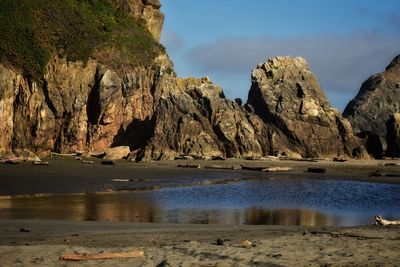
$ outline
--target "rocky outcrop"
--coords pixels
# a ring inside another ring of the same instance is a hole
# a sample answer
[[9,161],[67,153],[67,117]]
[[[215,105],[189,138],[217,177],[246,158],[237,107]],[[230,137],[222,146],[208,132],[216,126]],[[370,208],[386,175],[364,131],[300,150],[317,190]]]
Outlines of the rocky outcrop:
[[300,58],[275,58],[253,70],[253,83],[249,96],[249,103],[243,106],[240,102],[226,99],[221,88],[206,78],[197,79],[191,78],[181,79],[164,70],[173,68],[163,54],[154,63],[153,67],[126,68],[124,72],[118,72],[91,59],[85,64],[78,62],[69,62],[65,59],[54,57],[49,64],[42,84],[31,82],[8,68],[0,66],[0,115],[3,120],[0,153],[4,155],[23,150],[30,150],[42,157],[53,151],[67,153],[78,151],[108,152],[113,159],[128,156],[133,160],[161,160],[172,159],[178,156],[189,156],[195,158],[230,157],[261,157],[267,155],[285,155],[292,158],[347,155],[361,156],[363,152],[352,132],[349,122],[341,117],[340,113],[331,107],[319,87],[314,76],[308,69],[304,60]]
[[16,72],[0,65],[0,117],[5,123],[1,124],[0,128],[3,132],[0,138],[0,154],[5,155],[20,149],[29,149],[41,156],[46,156],[52,151],[68,153],[78,150],[95,151],[101,151],[113,145],[115,136],[127,125],[133,120],[144,120],[152,115],[155,101],[152,92],[155,77],[160,66],[151,68],[139,67],[128,70],[123,74],[118,74],[111,69],[93,60],[89,60],[86,64],[79,62],[69,62],[65,59],[54,57],[49,64],[42,85],[28,80]]
[[[270,153],[269,130],[259,117],[243,108],[235,102],[226,99],[221,88],[213,84],[208,78],[198,79],[179,79],[163,70],[170,68],[168,61],[160,57],[153,68],[138,67],[133,69],[126,69],[124,73],[119,73],[91,59],[85,64],[55,57],[50,61],[42,85],[27,80],[12,70],[0,67],[1,115],[5,122],[2,127],[4,133],[1,137],[1,151],[3,155],[17,150],[30,149],[41,157],[49,155],[51,151],[70,153],[77,151],[105,151],[114,154],[122,149],[123,157],[132,150],[131,157],[138,160],[169,159],[182,155],[187,155],[198,158],[251,156],[260,157]],[[126,146],[118,149],[105,150],[117,146]]]
[[[304,58],[278,57],[270,59],[265,64],[260,64],[252,71],[252,85],[248,99],[248,103],[270,128],[273,132],[272,145],[279,148],[285,146],[291,149],[289,153],[297,153],[305,157],[332,156],[351,156],[354,150],[359,146],[358,141],[354,136],[349,122],[343,118],[339,111],[332,108],[313,74],[309,69]],[[274,141],[274,136],[279,137],[279,141]]]
[[[365,156],[365,151],[354,136],[349,122],[336,110],[331,107],[303,58],[278,57],[258,66],[252,73],[252,83],[248,103],[243,106],[240,98],[233,101],[226,99],[221,88],[206,78],[176,78],[169,58],[144,29],[149,46],[137,49],[138,55],[144,55],[143,61],[136,61],[124,56],[117,48],[96,48],[88,62],[69,61],[60,53],[54,53],[40,77],[28,78],[6,63],[0,66],[0,131],[0,156],[19,155],[28,158],[37,159],[35,155],[42,157],[49,155],[52,151],[65,154],[79,151],[86,155],[104,155],[109,159],[128,158],[134,160],[165,160],[177,157],[192,158],[261,157],[267,155],[284,155],[291,158],[352,155],[360,157]],[[111,0],[117,6],[143,22],[158,41],[163,21],[159,0]]]
[[392,115],[400,111],[400,54],[391,62],[384,72],[372,76],[363,83],[357,95],[346,107],[343,114],[349,119],[353,127],[355,133],[366,138],[366,142],[370,143],[368,151],[376,157],[381,157],[386,149],[387,145],[386,136],[387,138],[387,123]]
[[160,11],[161,5],[160,0],[112,0],[119,8],[131,14],[135,18],[143,20],[147,28],[156,40],[159,41],[161,33],[164,20],[164,14]]
[[116,142],[120,144],[126,143],[135,144],[139,138],[144,141],[142,146],[134,146],[130,148],[136,152],[130,157],[137,160],[142,159],[172,159],[178,156],[187,155],[195,158],[230,157],[252,156],[259,157],[269,153],[268,129],[257,116],[246,111],[236,103],[225,98],[222,89],[211,82],[208,78],[196,79],[192,78],[182,79],[165,76],[160,79],[158,85],[160,93],[157,105],[153,116],[145,125],[134,121]]

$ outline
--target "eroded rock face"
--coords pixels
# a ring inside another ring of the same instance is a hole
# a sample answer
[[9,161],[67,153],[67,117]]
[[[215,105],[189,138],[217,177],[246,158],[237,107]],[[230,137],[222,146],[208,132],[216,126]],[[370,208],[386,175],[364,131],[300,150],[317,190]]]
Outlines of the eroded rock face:
[[384,72],[372,76],[363,83],[357,95],[346,107],[343,114],[349,119],[353,127],[355,133],[364,136],[368,136],[376,139],[376,146],[372,146],[374,151],[369,149],[370,153],[374,154],[385,151],[387,146],[387,129],[386,125],[391,116],[396,113],[400,112],[400,54],[389,65]]
[[255,115],[247,112],[235,102],[225,99],[222,89],[214,84],[206,78],[198,79],[191,78],[183,79],[168,77],[162,77],[158,82],[157,88],[161,92],[153,117],[145,124],[137,122],[133,122],[130,129],[121,136],[120,143],[132,143],[136,140],[141,139],[147,141],[141,146],[131,148],[137,151],[133,158],[146,160],[151,159],[172,159],[176,156],[187,155],[196,158],[210,158],[214,156],[230,157],[253,156],[262,156],[269,153],[268,130],[261,120]]
[[64,153],[70,153],[78,150],[89,151],[101,151],[113,145],[115,136],[134,120],[144,120],[153,114],[155,100],[152,92],[155,76],[159,67],[152,68],[138,67],[119,74],[93,60],[89,60],[86,64],[79,62],[68,62],[67,60],[54,57],[48,65],[43,84],[39,84],[29,81],[16,72],[0,65],[0,117],[4,123],[0,124],[0,128],[3,133],[0,138],[0,155],[7,155],[22,149],[28,149],[42,157],[48,155],[52,151]]
[[146,27],[157,41],[160,40],[160,37],[164,20],[164,14],[160,11],[161,5],[160,0],[112,0],[117,6],[123,10],[128,12],[134,17],[138,19],[142,19],[145,23]]
[[128,157],[133,160],[161,160],[172,159],[178,156],[190,156],[194,158],[229,157],[259,157],[267,155],[285,155],[291,158],[352,155],[362,157],[365,153],[354,136],[349,122],[333,109],[319,87],[315,77],[309,70],[303,58],[276,58],[258,66],[252,73],[253,82],[248,104],[242,106],[240,102],[226,99],[221,88],[206,78],[199,79],[191,78],[184,79],[176,78],[173,72],[164,70],[172,68],[166,55],[161,55],[151,67],[126,68],[123,72],[118,72],[93,60],[83,64],[79,62],[69,62],[65,59],[54,57],[48,65],[42,84],[31,82],[12,70],[0,65],[0,117],[4,122],[0,127],[4,134],[0,136],[0,155],[19,154],[23,151],[31,151],[42,157],[53,151],[64,153],[79,151],[105,152],[112,158]]
[[289,153],[295,152],[305,157],[332,156],[351,156],[354,149],[359,145],[358,140],[354,137],[350,123],[342,117],[339,111],[331,107],[316,78],[309,69],[306,62],[303,58],[277,57],[268,60],[265,64],[260,64],[252,71],[252,86],[249,94],[248,103],[254,110],[281,140],[271,143],[278,148],[285,146],[291,149]]

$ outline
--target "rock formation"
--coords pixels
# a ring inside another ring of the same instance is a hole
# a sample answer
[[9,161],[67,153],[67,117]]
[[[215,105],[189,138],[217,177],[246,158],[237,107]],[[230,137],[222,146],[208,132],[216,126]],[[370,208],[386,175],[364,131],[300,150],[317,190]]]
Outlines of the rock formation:
[[[25,75],[6,62],[0,63],[0,120],[4,122],[0,126],[0,156],[21,155],[31,158],[48,156],[50,152],[69,153],[79,151],[105,154],[107,158],[114,159],[128,156],[131,160],[164,160],[182,156],[197,158],[228,157],[261,157],[267,155],[285,155],[289,157],[348,156],[362,156],[364,151],[354,136],[349,122],[336,110],[332,108],[320,88],[314,75],[310,72],[303,58],[273,58],[253,71],[248,103],[243,106],[240,98],[233,101],[226,99],[221,88],[206,78],[176,78],[169,58],[139,22],[136,30],[148,37],[143,39],[149,43],[136,53],[148,57],[139,64],[133,64],[118,51],[118,47],[94,49],[91,58],[86,62],[69,60],[61,54],[54,53],[50,58],[40,79]],[[144,21],[144,25],[152,32],[154,38],[159,39],[163,18],[158,0],[112,0],[117,7]]]
[[[213,156],[232,157],[250,156],[259,157],[269,153],[268,129],[256,115],[247,112],[235,102],[226,99],[221,88],[213,84],[208,78],[196,79],[191,78],[181,79],[166,77],[160,80],[159,86],[162,90],[153,117],[147,125],[147,133],[151,134],[144,138],[146,142],[143,147],[134,147],[133,150],[139,149],[136,159],[171,159],[176,156],[187,155],[196,158],[212,158]],[[132,127],[125,135],[121,136],[121,143],[134,143],[137,138],[137,132],[132,124]]]
[[346,107],[343,114],[349,119],[353,127],[355,133],[360,136],[366,138],[367,146],[368,151],[376,157],[381,157],[386,149],[387,125],[388,121],[392,115],[400,111],[400,54],[391,62],[384,72],[372,76],[363,83],[357,95]]
[[48,66],[42,87],[22,76],[22,75],[0,65],[0,117],[6,123],[0,124],[0,129],[3,133],[0,139],[0,153],[5,154],[17,149],[30,149],[41,156],[46,156],[52,151],[67,153],[82,150],[100,151],[110,147],[120,129],[129,124],[133,120],[143,120],[152,115],[154,107],[154,99],[151,91],[157,71],[150,68],[139,67],[132,69],[121,75],[93,60],[84,65],[80,62],[68,62],[67,60],[54,57]]
[[[352,155],[354,149],[358,148],[358,141],[353,135],[350,123],[342,117],[339,111],[331,107],[326,97],[320,88],[316,78],[309,69],[304,58],[279,57],[270,59],[265,64],[260,64],[252,71],[252,85],[247,102],[254,110],[274,132],[272,139],[272,146],[281,147],[283,142],[290,149],[289,153],[298,153],[304,157],[335,156]],[[274,136],[280,137],[280,141],[275,143]]]

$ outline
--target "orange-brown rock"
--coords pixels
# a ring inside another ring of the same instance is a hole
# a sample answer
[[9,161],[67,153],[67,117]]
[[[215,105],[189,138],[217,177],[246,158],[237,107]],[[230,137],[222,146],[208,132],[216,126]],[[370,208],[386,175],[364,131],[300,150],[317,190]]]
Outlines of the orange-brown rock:
[[360,136],[365,138],[365,142],[369,153],[377,157],[382,157],[387,149],[389,150],[389,155],[400,154],[400,149],[393,150],[398,145],[390,146],[397,140],[390,140],[396,136],[393,131],[389,133],[387,130],[387,123],[391,127],[393,121],[388,122],[389,119],[393,119],[394,114],[400,112],[400,55],[395,57],[382,73],[375,74],[367,79],[362,85],[356,97],[349,102],[345,109],[343,114],[349,119],[354,129],[354,132]]

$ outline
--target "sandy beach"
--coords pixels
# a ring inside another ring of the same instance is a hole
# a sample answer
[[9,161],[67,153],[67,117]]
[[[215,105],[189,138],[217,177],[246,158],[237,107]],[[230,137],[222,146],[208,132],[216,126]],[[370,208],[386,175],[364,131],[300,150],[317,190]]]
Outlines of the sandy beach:
[[[316,228],[312,227],[260,226],[191,225],[134,224],[126,223],[84,222],[49,221],[16,221],[2,220],[0,224],[1,239],[0,244],[0,266],[7,266],[120,266],[291,266],[295,265],[306,266],[347,266],[351,265],[386,266],[396,266],[400,261],[400,241],[399,227],[368,226],[343,228],[339,227]],[[60,256],[66,253],[82,252],[89,253],[125,252],[128,251],[144,251],[144,256],[131,259],[96,260],[76,262],[59,261]],[[243,245],[243,240],[249,240],[252,245],[247,247]],[[21,232],[21,228],[30,232]]]
[[[330,266],[368,265],[377,266],[394,266],[400,264],[400,226],[315,227],[301,226],[257,225],[208,225],[143,223],[88,221],[30,220],[2,219],[0,223],[0,266],[7,266],[192,266]],[[16,166],[0,165],[1,198],[20,198],[27,195],[93,192],[148,190],[169,187],[201,186],[216,183],[233,183],[248,179],[274,179],[297,177],[320,179],[338,179],[399,184],[400,167],[382,165],[397,162],[393,160],[333,162],[329,161],[308,162],[300,161],[260,161],[238,160],[212,161],[180,161],[133,163],[122,161],[113,166],[103,166],[98,162],[89,166],[70,159],[50,159],[50,166],[33,166],[27,162]],[[81,262],[60,261],[60,257],[67,253],[88,253],[130,252],[128,251],[143,251],[144,255],[136,258],[80,261]],[[267,173],[245,170],[211,170],[203,167],[216,164],[225,166],[282,167],[292,167],[293,171],[278,173]],[[180,163],[201,164],[201,169],[176,168]],[[318,174],[305,172],[310,167],[327,168],[326,173]],[[129,186],[111,180],[116,179],[130,179]],[[251,245],[243,245],[244,240],[249,240]]]

